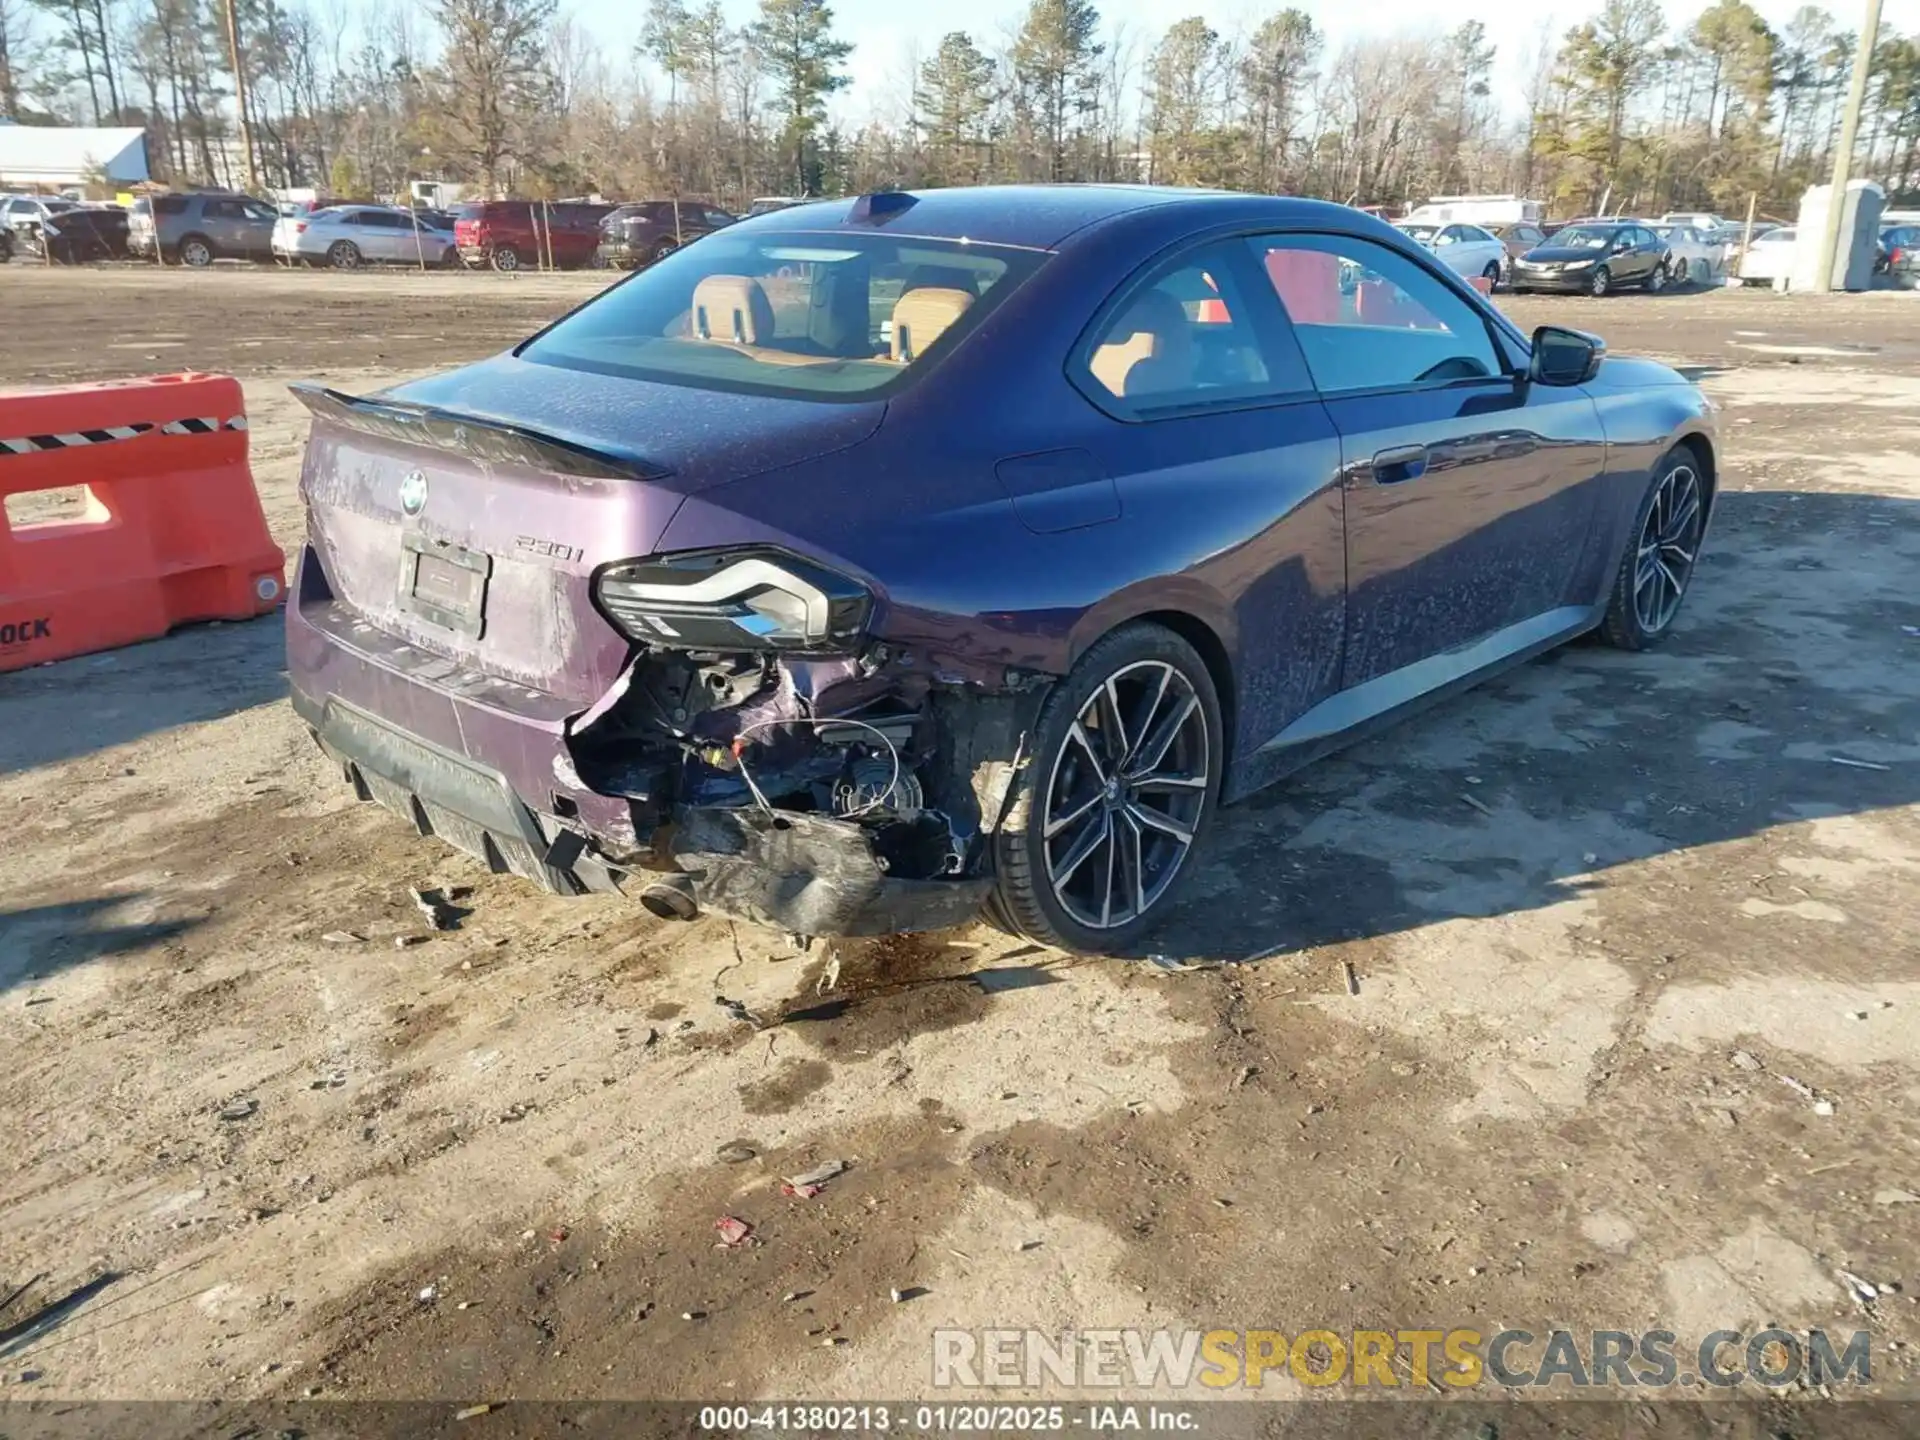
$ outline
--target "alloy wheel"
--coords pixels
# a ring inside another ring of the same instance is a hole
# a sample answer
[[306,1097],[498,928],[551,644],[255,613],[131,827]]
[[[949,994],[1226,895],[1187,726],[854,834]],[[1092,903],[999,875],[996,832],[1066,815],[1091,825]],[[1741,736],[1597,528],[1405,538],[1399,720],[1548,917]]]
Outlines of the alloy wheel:
[[351,241],[339,241],[329,251],[329,259],[334,268],[345,269],[357,268],[360,264],[362,256],[358,248]]
[[1058,905],[1077,923],[1098,930],[1114,929],[1140,918],[1165,894],[1192,848],[1211,778],[1206,714],[1192,683],[1172,664],[1150,659],[1127,665],[1108,677],[1087,700],[1068,729],[1055,763],[1046,797],[1042,835],[1047,879]]
[[1647,282],[1647,288],[1650,293],[1658,293],[1664,289],[1668,278],[1666,265],[1663,261],[1658,264],[1650,275]]
[[1596,297],[1605,295],[1610,287],[1610,273],[1604,265],[1594,271],[1589,284],[1590,294]]
[[493,251],[491,259],[494,268],[501,272],[512,272],[518,270],[520,263],[519,253],[511,247],[502,246]]
[[1695,563],[1704,524],[1703,494],[1700,480],[1693,467],[1683,462],[1674,466],[1661,478],[1637,541],[1634,592],[1635,617],[1647,635],[1657,635],[1671,623],[1683,597]]
[[204,241],[192,240],[185,243],[181,249],[181,259],[185,265],[195,268],[203,268],[211,264],[212,258],[211,248]]

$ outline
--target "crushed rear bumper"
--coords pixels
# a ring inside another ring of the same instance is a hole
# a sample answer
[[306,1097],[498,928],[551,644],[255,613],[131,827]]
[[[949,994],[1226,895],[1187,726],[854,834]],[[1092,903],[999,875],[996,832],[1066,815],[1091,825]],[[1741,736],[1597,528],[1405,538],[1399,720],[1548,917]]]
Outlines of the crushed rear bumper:
[[830,816],[717,805],[651,806],[587,789],[579,780],[566,744],[568,704],[554,696],[534,702],[524,690],[513,709],[485,692],[483,677],[453,673],[454,667],[333,613],[330,605],[311,601],[298,571],[286,620],[293,709],[360,799],[380,803],[424,836],[439,837],[498,872],[519,875],[552,894],[623,893],[644,899],[654,887],[667,886],[703,908],[805,936],[868,935],[937,929],[961,923],[978,911],[993,883],[980,875],[917,879],[891,873],[868,828]]
[[[767,814],[756,809],[680,806],[659,835],[698,907],[805,936],[873,935],[944,928],[968,921],[984,903],[992,882],[987,878],[920,880],[889,876],[866,831],[856,824],[819,815]],[[500,772],[403,732],[336,698],[319,702],[294,690],[293,707],[361,800],[377,802],[427,836],[439,837],[500,873],[513,873],[558,896],[593,892],[640,893],[675,874],[618,866],[596,851],[592,838],[530,808]]]

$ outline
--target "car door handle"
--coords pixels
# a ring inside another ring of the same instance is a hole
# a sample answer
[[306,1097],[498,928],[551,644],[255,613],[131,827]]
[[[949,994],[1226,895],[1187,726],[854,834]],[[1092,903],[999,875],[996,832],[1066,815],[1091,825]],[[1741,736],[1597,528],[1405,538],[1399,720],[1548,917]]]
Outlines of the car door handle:
[[1428,468],[1429,452],[1424,444],[1385,449],[1375,454],[1372,464],[1375,483],[1383,485],[1400,483],[1420,478]]

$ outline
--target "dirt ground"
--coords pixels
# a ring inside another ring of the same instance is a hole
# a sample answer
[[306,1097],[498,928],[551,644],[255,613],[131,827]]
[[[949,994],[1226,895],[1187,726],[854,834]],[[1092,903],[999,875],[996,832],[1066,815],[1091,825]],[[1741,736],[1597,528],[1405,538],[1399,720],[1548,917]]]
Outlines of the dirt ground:
[[[1506,302],[1525,324],[1559,320],[1691,368],[1722,407],[1725,499],[1678,633],[1646,656],[1579,645],[1538,661],[1225,813],[1209,862],[1159,941],[1169,963],[1260,960],[1198,969],[1065,957],[980,928],[823,954],[720,919],[665,925],[624,901],[547,899],[351,802],[286,706],[278,621],[209,628],[0,680],[0,1302],[0,1400],[339,1397],[471,1402],[579,1399],[929,1396],[931,1333],[941,1327],[1599,1328],[1871,1331],[1873,1395],[1920,1397],[1920,590],[1920,295],[1809,298],[1719,293]],[[315,375],[351,388],[484,355],[592,293],[596,278],[91,271],[0,270],[0,385],[196,368],[239,374],[250,402],[254,470],[276,540],[296,545],[302,416],[284,382]],[[420,942],[412,884],[470,887],[462,927]],[[834,1159],[851,1167],[811,1200],[782,1195],[779,1178]],[[716,1248],[723,1214],[756,1226],[750,1245]],[[744,1002],[766,1028],[733,1019],[716,995]],[[1263,1395],[1306,1393],[1278,1374]]]

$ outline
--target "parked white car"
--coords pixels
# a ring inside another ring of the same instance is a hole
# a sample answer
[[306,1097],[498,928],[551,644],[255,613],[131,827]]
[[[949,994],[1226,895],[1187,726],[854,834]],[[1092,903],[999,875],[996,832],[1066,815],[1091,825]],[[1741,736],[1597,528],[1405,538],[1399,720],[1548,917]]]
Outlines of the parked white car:
[[1433,253],[1454,272],[1466,278],[1484,277],[1491,283],[1499,283],[1506,266],[1506,250],[1502,240],[1477,225],[1462,223],[1441,224],[1402,222],[1396,227]]
[[1659,218],[1658,226],[1685,225],[1704,233],[1722,231],[1734,223],[1711,212],[1670,212]]
[[1774,229],[1756,236],[1738,266],[1737,279],[1741,285],[1770,283],[1790,275],[1797,241],[1797,228],[1789,226]]
[[272,247],[275,257],[294,263],[325,264],[348,270],[369,263],[398,263],[457,266],[460,262],[451,227],[442,229],[431,219],[396,207],[347,205],[319,209],[304,215],[282,216],[273,226]]
[[1667,244],[1670,278],[1675,282],[1705,286],[1717,283],[1722,277],[1726,255],[1724,244],[1712,235],[1689,224],[1663,222],[1650,228]]

